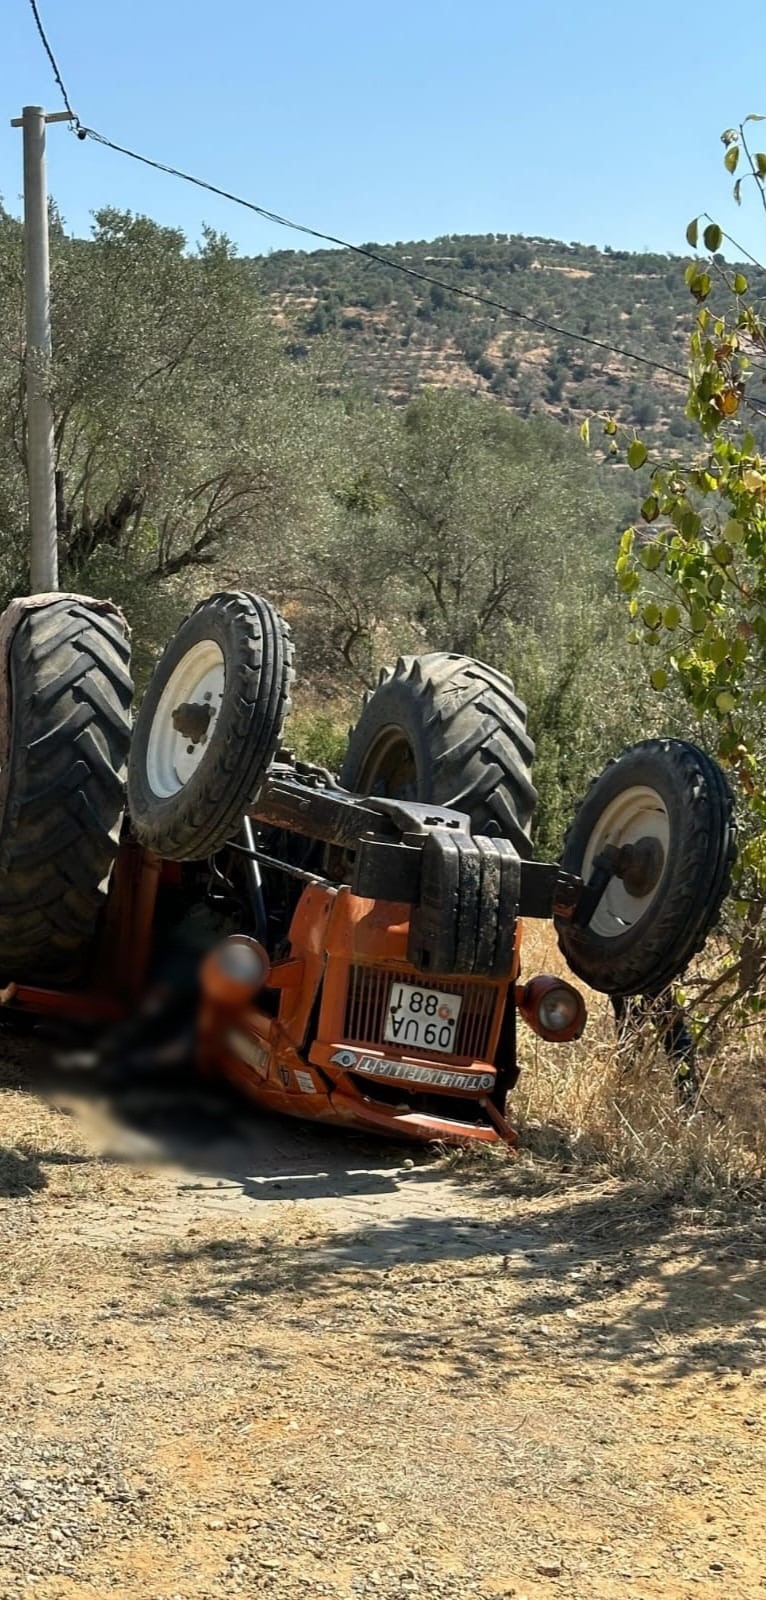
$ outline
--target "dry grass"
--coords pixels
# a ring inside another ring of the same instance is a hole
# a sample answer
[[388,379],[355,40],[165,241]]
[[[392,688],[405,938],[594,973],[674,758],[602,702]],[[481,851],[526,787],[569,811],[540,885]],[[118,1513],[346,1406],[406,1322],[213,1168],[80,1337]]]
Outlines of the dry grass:
[[[702,1088],[699,1104],[691,1113],[678,1105],[668,1061],[651,1029],[637,1045],[617,1047],[612,1010],[605,996],[586,991],[589,1019],[584,1037],[572,1046],[547,1046],[522,1027],[518,1040],[523,1074],[514,1095],[514,1110],[523,1145],[541,1158],[562,1165],[639,1179],[664,1194],[693,1199],[716,1193],[754,1191],[766,1182],[766,1041],[753,1035],[720,1040],[700,1061]],[[545,970],[567,974],[549,927],[535,926],[525,931],[525,971]]]

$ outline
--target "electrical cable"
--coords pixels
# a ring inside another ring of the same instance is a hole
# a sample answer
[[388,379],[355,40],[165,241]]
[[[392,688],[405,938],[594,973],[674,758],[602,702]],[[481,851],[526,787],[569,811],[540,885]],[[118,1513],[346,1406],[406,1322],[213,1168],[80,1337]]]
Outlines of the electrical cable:
[[29,0],[36,27],[47,55],[57,84],[61,93],[65,107],[75,126],[79,128],[79,120],[73,111],[67,91],[53,51],[43,25],[36,0]]
[[377,252],[283,216],[207,181],[121,145],[82,123],[74,114],[56,59],[42,23],[36,0],[28,0],[56,81],[78,137],[82,140],[88,138],[128,158],[228,200],[279,226],[362,256],[410,278],[502,313],[526,324],[636,363],[686,382],[688,375],[681,370],[626,349],[547,321],[474,290],[455,285]]
[[[230,201],[277,225],[349,251],[425,284],[498,311],[534,327],[603,351],[666,374],[688,385],[689,373],[626,349],[547,321],[474,290],[467,289],[397,261],[393,258],[285,217],[207,181],[120,145],[81,123],[77,129],[79,138],[90,138],[116,152]],[[765,404],[750,396],[747,403],[752,410],[761,414]]]
[[688,372],[627,349],[548,321],[475,290],[462,287],[403,263],[381,253],[288,218],[210,182],[121,145],[82,123],[74,114],[61,73],[41,20],[37,0],[29,0],[36,26],[52,68],[55,79],[79,139],[90,139],[128,158],[218,196],[251,211],[271,223],[361,256],[419,282],[499,312],[525,324],[621,358],[675,378],[687,384]]
[[78,137],[90,139],[116,152],[149,167],[175,177],[251,211],[269,222],[362,256],[380,265],[423,283],[505,314],[534,327],[629,360],[686,382],[688,375],[680,369],[557,324],[552,323],[474,290],[465,288],[409,266],[379,252],[288,218],[212,183],[116,143],[96,130],[82,124],[78,128]]

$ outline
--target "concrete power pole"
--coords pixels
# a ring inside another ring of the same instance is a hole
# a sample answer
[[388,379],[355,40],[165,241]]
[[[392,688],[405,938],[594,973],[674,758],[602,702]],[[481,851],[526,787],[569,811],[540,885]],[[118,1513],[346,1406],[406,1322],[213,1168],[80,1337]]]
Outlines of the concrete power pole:
[[30,564],[32,593],[55,591],[58,587],[58,557],[56,517],[53,415],[50,397],[51,338],[48,221],[45,157],[45,123],[71,120],[68,112],[47,114],[40,107],[26,106],[20,119],[13,119],[11,126],[23,128],[25,285],[27,428],[27,464],[30,524]]

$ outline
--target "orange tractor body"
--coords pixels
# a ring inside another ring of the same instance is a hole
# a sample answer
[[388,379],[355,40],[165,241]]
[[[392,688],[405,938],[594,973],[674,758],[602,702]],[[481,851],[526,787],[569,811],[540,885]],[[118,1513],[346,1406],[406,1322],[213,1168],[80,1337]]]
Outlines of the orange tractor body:
[[[203,1072],[220,1073],[264,1109],[410,1139],[445,1142],[516,1140],[503,1112],[506,1093],[516,1075],[514,1021],[517,1006],[535,1026],[535,1016],[525,1008],[525,990],[516,987],[522,926],[517,926],[513,966],[503,978],[427,976],[407,961],[410,905],[359,897],[348,890],[316,886],[305,889],[294,915],[290,933],[290,957],[267,969],[264,952],[260,993],[247,997],[221,966],[226,945],[213,952],[202,968],[197,1060]],[[586,1010],[578,995],[574,1019],[565,1033],[571,1039],[583,1030]],[[542,982],[560,988],[558,979],[536,980],[540,995]]]
[[[199,1047],[202,1070],[220,1071],[245,1093],[274,1111],[427,1140],[497,1139],[501,1113],[485,1114],[496,1080],[495,1057],[511,981],[441,978],[434,987],[406,961],[410,906],[363,899],[344,889],[305,889],[292,921],[290,958],[271,969],[265,996],[276,996],[276,1007],[204,993],[212,972],[203,968]],[[401,1008],[400,1041],[392,1037],[390,1006],[401,996],[420,1002],[421,1012],[409,1016]],[[432,996],[435,1021],[421,1024],[420,1019]],[[424,1042],[426,1036],[442,1044],[438,1050]]]
[[[264,1110],[405,1139],[449,1143],[517,1141],[504,1113],[506,1094],[516,1080],[515,1029],[517,1012],[537,1033],[547,1034],[537,1012],[540,998],[557,990],[572,996],[572,1021],[555,1036],[565,1040],[580,1036],[585,1023],[585,1007],[578,992],[558,979],[539,976],[523,987],[519,982],[522,923],[516,923],[511,965],[502,977],[430,974],[419,971],[407,957],[412,905],[357,895],[350,888],[315,883],[303,889],[290,923],[288,956],[272,963],[258,940],[237,933],[213,947],[201,964],[196,1031],[196,1067],[204,1076],[221,1077]],[[105,922],[88,988],[51,989],[11,983],[0,994],[0,1004],[10,1010],[76,1022],[119,1022],[130,1017],[143,995],[156,947],[155,909],[160,885],[172,893],[182,880],[182,869],[127,840],[121,846]],[[245,976],[228,970],[230,953],[251,957]]]

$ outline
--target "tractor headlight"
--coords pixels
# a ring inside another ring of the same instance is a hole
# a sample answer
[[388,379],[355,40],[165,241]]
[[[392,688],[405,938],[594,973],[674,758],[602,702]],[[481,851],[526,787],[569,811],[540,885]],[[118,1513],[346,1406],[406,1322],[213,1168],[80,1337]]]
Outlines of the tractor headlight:
[[571,988],[560,986],[543,994],[538,1004],[538,1015],[540,1023],[547,1031],[558,1034],[566,1033],[578,1019],[582,1003],[578,994]]
[[548,975],[542,975],[530,980],[526,985],[517,987],[516,996],[518,1008],[525,1021],[542,1038],[552,1042],[565,1042],[581,1037],[587,1017],[585,1004],[580,992],[567,982]]
[[235,982],[250,985],[259,983],[263,977],[264,964],[260,947],[232,939],[219,946],[216,952],[217,965],[222,973]]
[[267,982],[270,969],[267,953],[259,942],[242,935],[235,935],[223,941],[210,952],[203,963],[200,976],[203,992],[207,998],[219,1004],[234,1006],[247,1004]]

